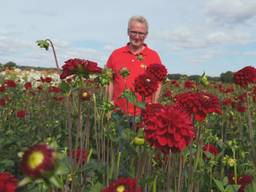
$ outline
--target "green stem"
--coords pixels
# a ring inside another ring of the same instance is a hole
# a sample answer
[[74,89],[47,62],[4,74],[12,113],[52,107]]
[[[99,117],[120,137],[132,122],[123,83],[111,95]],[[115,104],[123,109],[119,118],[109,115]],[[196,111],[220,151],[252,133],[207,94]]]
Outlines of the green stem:
[[45,40],[48,41],[50,44],[52,48],[55,61],[56,66],[59,72],[61,71],[58,63],[56,52],[52,41],[48,38],[48,39]]

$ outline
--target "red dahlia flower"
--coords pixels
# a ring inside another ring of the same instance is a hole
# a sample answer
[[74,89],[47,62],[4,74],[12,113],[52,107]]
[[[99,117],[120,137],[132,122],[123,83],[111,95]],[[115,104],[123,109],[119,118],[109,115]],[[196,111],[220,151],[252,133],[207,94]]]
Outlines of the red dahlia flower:
[[256,83],[256,68],[250,66],[246,66],[248,67],[245,67],[238,71],[234,73],[234,82],[242,87],[245,87],[249,85],[247,84]]
[[184,88],[191,89],[196,88],[196,83],[190,80],[186,80],[184,83]]
[[35,178],[43,177],[44,176],[52,173],[55,167],[56,163],[56,154],[54,150],[47,145],[45,144],[37,144],[28,149],[24,154],[21,163],[21,169],[24,174],[30,177]]
[[17,117],[21,119],[25,118],[26,114],[26,111],[22,110],[20,110],[16,112]]
[[1,172],[0,175],[0,192],[15,192],[17,188],[18,182],[18,181],[15,176],[14,176],[11,174],[7,172]]
[[0,92],[5,92],[6,89],[4,85],[1,85],[0,88]]
[[204,120],[207,114],[215,112],[217,113],[221,113],[221,106],[219,101],[217,97],[211,94],[203,92],[185,92],[187,93],[182,93],[175,96],[176,102],[177,105],[180,106],[186,111],[191,114],[194,114],[195,120],[200,121]]
[[83,149],[79,149],[78,147],[78,149],[71,151],[68,152],[68,156],[75,160],[77,164],[78,163],[80,165],[82,165],[86,163],[87,161],[87,159],[88,155],[87,150]]
[[182,151],[192,140],[195,136],[194,127],[192,123],[192,119],[186,112],[182,111],[174,106],[160,106],[160,104],[149,104],[146,108],[145,113],[143,116],[143,123],[145,127],[144,132],[146,140],[153,146],[159,149],[164,153],[167,154],[171,151],[176,152]]
[[0,105],[1,107],[5,106],[6,102],[7,101],[3,98],[0,98]]
[[32,83],[31,82],[27,82],[24,84],[24,88],[27,90],[32,89]]
[[76,59],[70,59],[64,62],[66,63],[62,66],[63,71],[61,75],[60,76],[61,79],[64,79],[69,76],[74,74],[78,74],[85,75],[87,78],[89,74],[98,73],[100,73],[102,69],[101,68],[97,66],[97,63],[92,61],[75,58]]
[[146,73],[148,73],[152,75],[159,81],[163,81],[167,75],[167,70],[164,65],[160,64],[153,64],[149,65],[146,69]]
[[125,178],[120,178],[110,183],[110,185],[103,189],[102,190],[101,192],[140,192],[142,191],[140,187],[137,184],[137,179]]
[[5,80],[4,83],[7,87],[11,88],[15,88],[16,86],[16,85],[15,81],[11,80]]
[[52,82],[52,78],[50,77],[44,77],[46,78],[42,77],[40,78],[41,82],[46,83],[51,83]]
[[48,88],[48,92],[51,93],[61,93],[62,92],[61,88],[54,86],[49,86]]
[[206,153],[210,153],[215,156],[219,154],[219,150],[218,149],[215,145],[211,144],[207,144],[203,146],[203,151]]
[[[244,176],[239,176],[237,179],[237,184],[241,185],[240,186],[239,190],[237,191],[240,192],[244,192],[245,187],[253,181],[253,177],[248,175],[242,175]],[[228,178],[229,179],[229,183],[232,184],[234,184],[235,183],[234,176],[232,173]]]
[[158,83],[155,78],[151,75],[147,73],[143,73],[145,74],[139,75],[139,76],[135,78],[135,92],[139,93],[142,97],[146,97],[150,96],[156,91],[158,87]]

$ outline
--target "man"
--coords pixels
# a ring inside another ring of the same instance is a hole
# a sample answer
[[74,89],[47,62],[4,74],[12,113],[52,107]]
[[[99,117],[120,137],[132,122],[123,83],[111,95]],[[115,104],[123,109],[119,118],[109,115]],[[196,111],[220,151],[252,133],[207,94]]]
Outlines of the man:
[[[129,42],[123,47],[117,49],[113,51],[108,60],[106,66],[112,69],[113,73],[113,80],[110,84],[108,88],[109,99],[114,102],[115,106],[117,106],[125,113],[129,115],[139,115],[141,110],[135,107],[125,99],[120,97],[124,90],[128,89],[134,92],[134,79],[139,75],[143,74],[148,66],[151,64],[161,64],[160,58],[156,51],[149,48],[144,42],[148,34],[148,25],[147,21],[144,17],[140,16],[134,16],[129,19],[128,25],[128,31]],[[153,97],[147,97],[145,102],[156,102],[159,96],[160,92],[161,86],[159,85],[157,90]],[[128,77],[122,74],[126,69],[129,73]],[[140,95],[136,94],[139,101],[142,99]]]

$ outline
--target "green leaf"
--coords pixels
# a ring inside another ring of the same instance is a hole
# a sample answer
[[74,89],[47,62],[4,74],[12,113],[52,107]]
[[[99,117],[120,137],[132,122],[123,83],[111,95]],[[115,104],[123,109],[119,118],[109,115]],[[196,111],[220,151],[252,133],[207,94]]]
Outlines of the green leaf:
[[100,183],[98,182],[93,186],[91,187],[90,192],[97,192],[101,191],[101,190],[103,187],[104,186]]
[[32,180],[30,177],[27,177],[23,178],[20,182],[19,180],[18,186],[21,187],[26,185],[30,183]]
[[59,178],[55,177],[57,176],[53,176],[49,178],[49,182],[54,185],[54,186],[58,188],[62,188],[62,184]]
[[69,84],[63,81],[62,81],[59,86],[63,92],[64,93],[68,93],[70,91],[71,87]]
[[35,42],[37,43],[37,45],[41,48],[43,48],[47,50],[48,50],[49,46],[49,42],[48,44],[47,40],[39,40]]
[[213,178],[214,181],[218,188],[221,192],[224,192],[224,186],[223,182]]
[[237,192],[240,187],[240,185],[229,185],[225,188],[225,192]]
[[223,185],[225,185],[225,187],[228,183],[228,179],[229,178],[225,177],[223,179]]

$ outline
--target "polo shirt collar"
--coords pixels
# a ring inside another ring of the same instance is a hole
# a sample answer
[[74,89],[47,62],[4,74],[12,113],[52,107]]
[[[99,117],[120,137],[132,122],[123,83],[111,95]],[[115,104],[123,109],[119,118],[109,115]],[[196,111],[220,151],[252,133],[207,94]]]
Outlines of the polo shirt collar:
[[[148,49],[147,43],[146,45],[145,43],[143,44],[145,48],[138,54],[140,54],[144,56],[147,55]],[[131,53],[129,47],[129,43],[127,43],[124,49],[124,52],[128,52]]]

